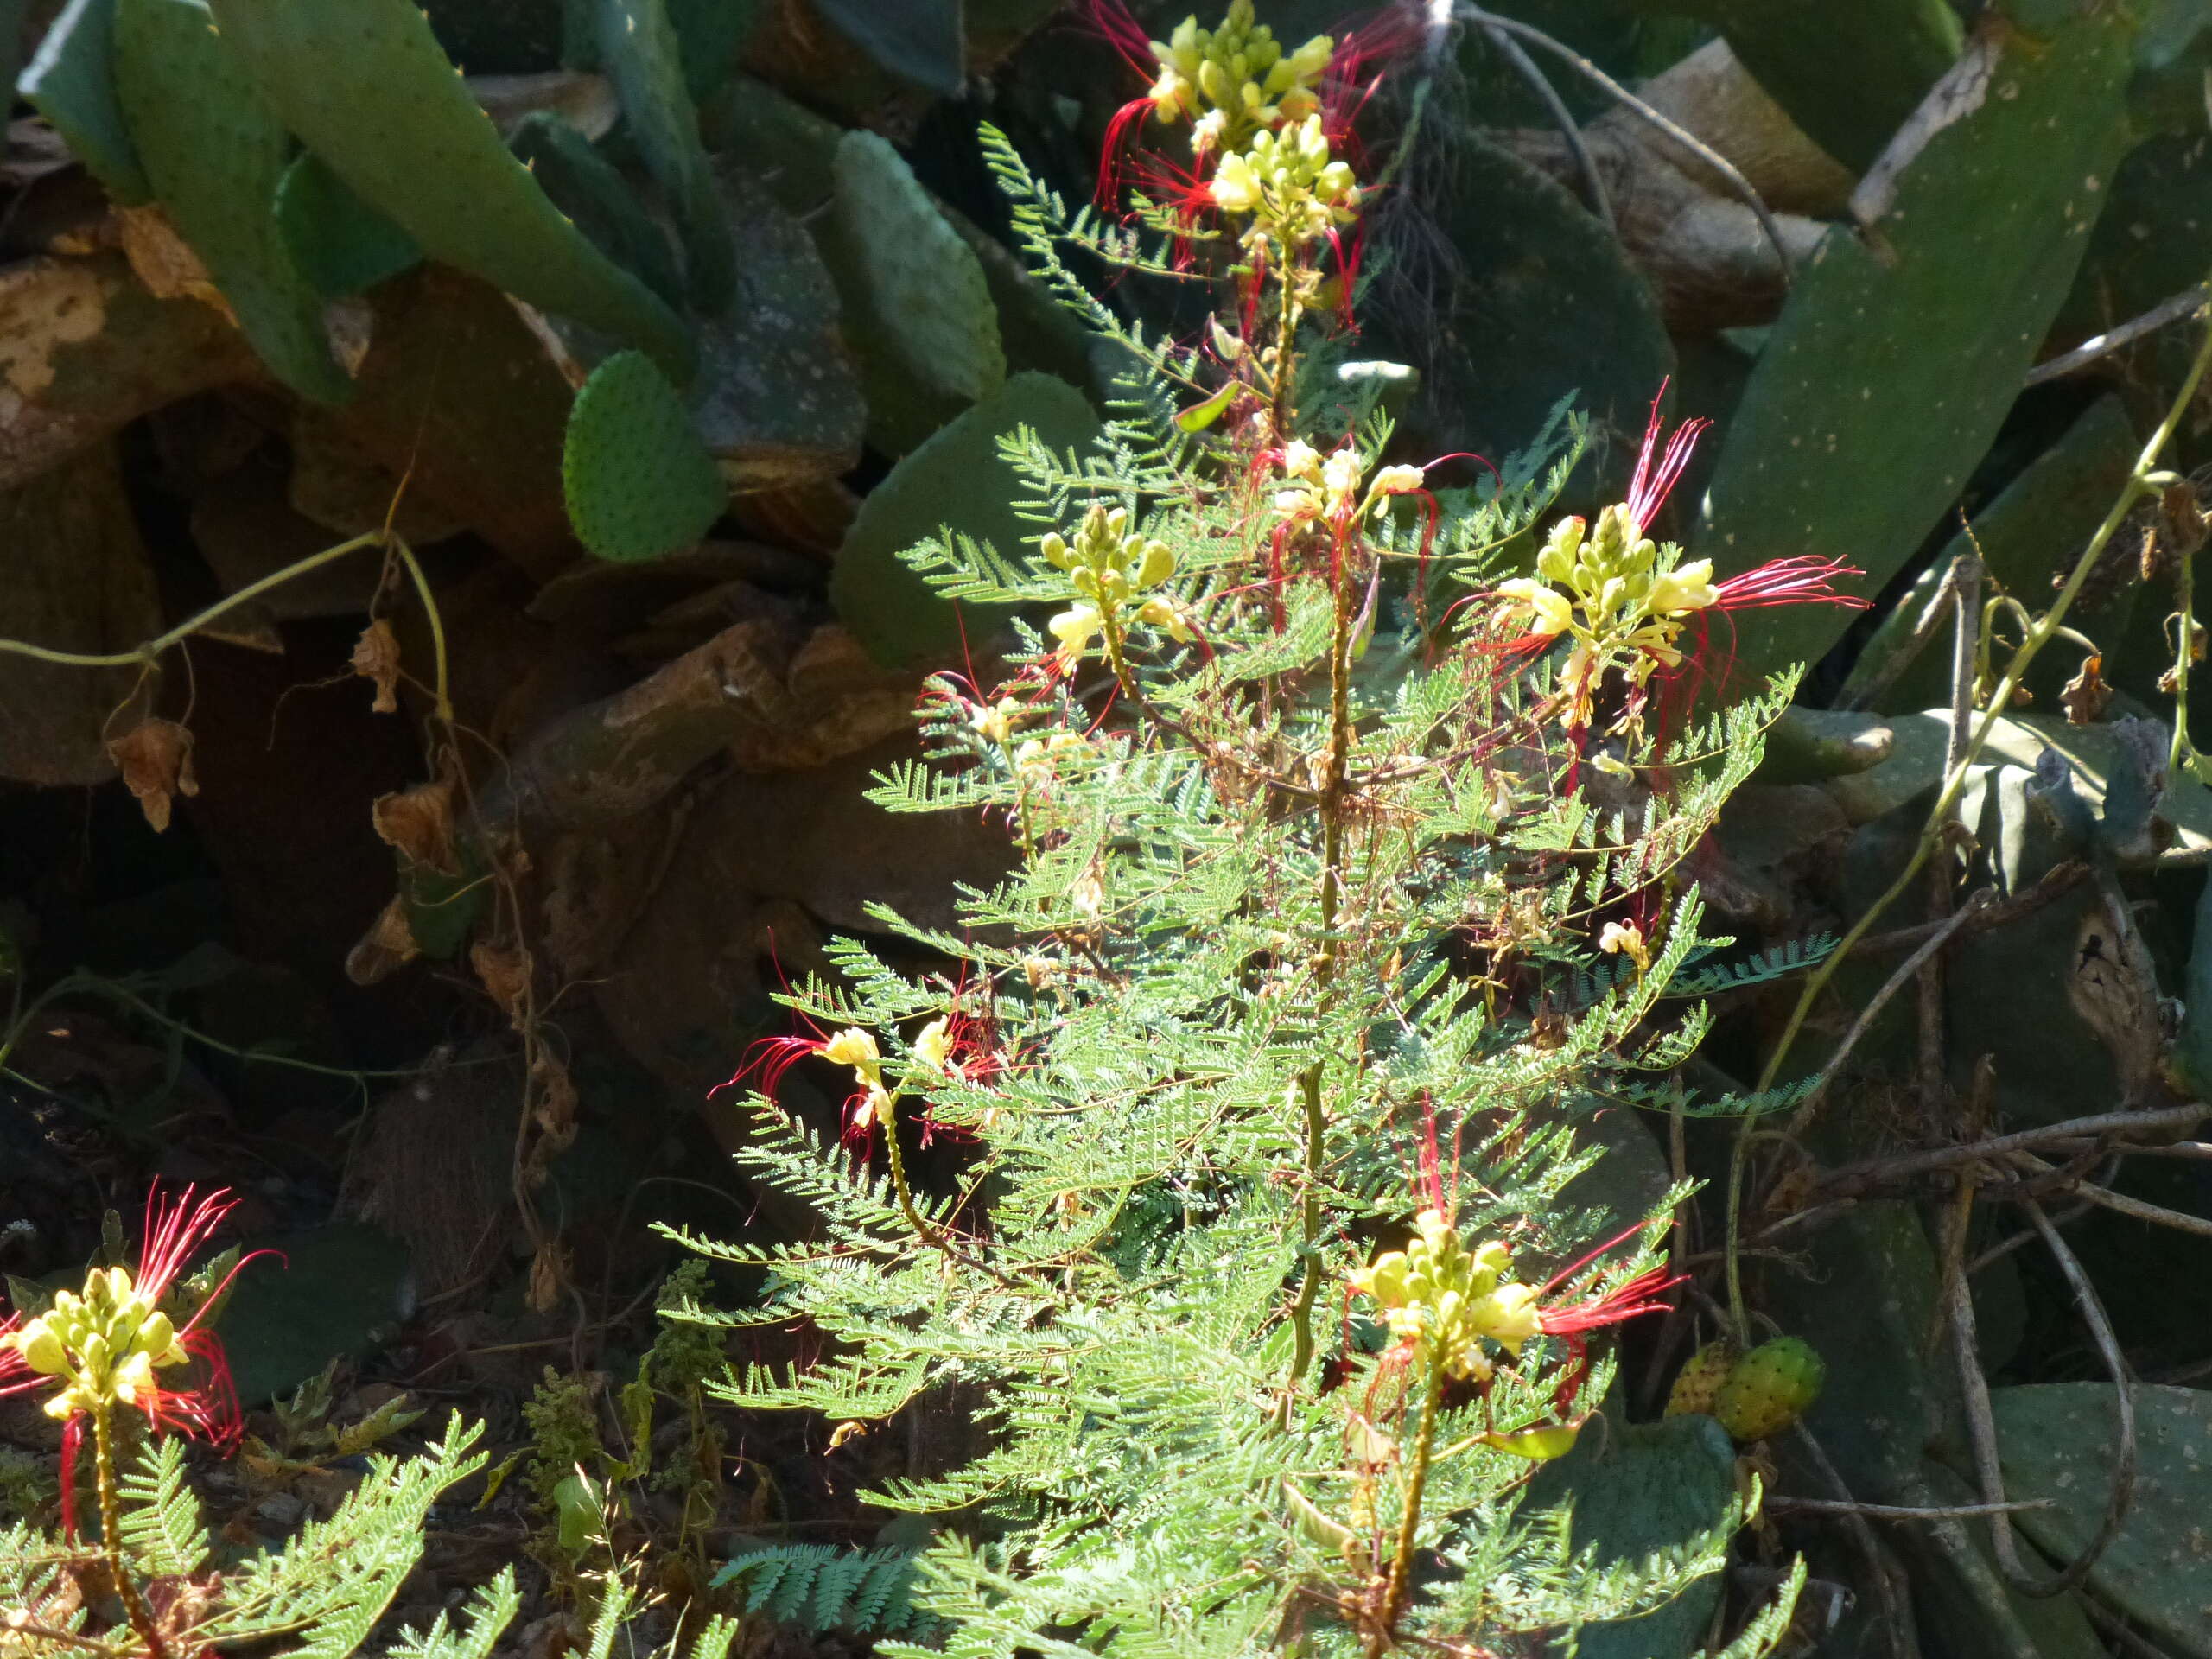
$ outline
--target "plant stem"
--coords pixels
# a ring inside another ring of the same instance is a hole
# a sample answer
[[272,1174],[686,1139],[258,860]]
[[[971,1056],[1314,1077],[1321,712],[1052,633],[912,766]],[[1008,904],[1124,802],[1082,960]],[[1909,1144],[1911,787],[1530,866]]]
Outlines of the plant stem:
[[[1755,1093],[1771,1089],[1813,1006],[1840,966],[1890,906],[1910,889],[1937,847],[1974,765],[2041,649],[2063,632],[2063,620],[2102,553],[2143,495],[2156,493],[2149,480],[2212,363],[2212,324],[2209,327],[2164,418],[2145,443],[2128,478],[2049,609],[2030,626],[1991,696],[1970,741],[1959,751],[1955,741],[1939,794],[1909,860],[1887,889],[1866,909],[1809,976],[1755,1084]],[[1740,1119],[1727,1196],[1729,1226],[1726,1245],[1733,1304],[1738,1280],[1737,1236],[1746,1150],[1760,1115],[1753,1109]],[[1740,1306],[1731,1311],[1741,1325]]]
[[[1325,1012],[1338,956],[1336,931],[1342,883],[1344,842],[1343,798],[1351,737],[1349,690],[1354,587],[1345,556],[1350,531],[1339,535],[1332,574],[1335,587],[1331,658],[1331,728],[1325,775],[1319,799],[1323,842],[1319,941],[1315,955],[1317,999]],[[1322,1096],[1322,1065],[1317,1060],[1299,1078],[1303,1110],[1301,1241],[1303,1273],[1294,1311],[1294,1356],[1282,1410],[1287,1427],[1291,1396],[1312,1364],[1315,1346],[1312,1324],[1323,1269],[1319,1244],[1322,1222],[1319,1182],[1325,1154],[1326,1116]]]
[[1395,1644],[1394,1631],[1409,1589],[1412,1560],[1432,1454],[1443,1379],[1441,1357],[1440,1351],[1430,1355],[1420,1417],[1408,1474],[1404,1503],[1382,1603],[1373,1628],[1369,1631],[1367,1652],[1370,1659],[1376,1659]]
[[111,1407],[104,1401],[92,1408],[97,1488],[101,1519],[101,1544],[115,1588],[124,1604],[130,1623],[145,1646],[148,1659],[168,1659],[168,1651],[147,1605],[124,1563],[122,1552],[119,1492],[114,1466]]
[[[164,652],[230,611],[296,577],[349,554],[384,543],[382,532],[370,532],[315,553],[242,588],[153,639],[121,653],[88,654],[60,651],[0,637],[0,654],[14,654],[58,665],[93,669],[152,664]],[[410,554],[406,560],[419,586],[423,580]]]

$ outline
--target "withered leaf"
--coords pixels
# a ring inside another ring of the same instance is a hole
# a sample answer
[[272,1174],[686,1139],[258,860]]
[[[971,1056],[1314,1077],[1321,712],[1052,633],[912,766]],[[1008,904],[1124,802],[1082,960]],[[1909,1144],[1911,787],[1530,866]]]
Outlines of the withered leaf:
[[372,806],[372,822],[378,836],[411,861],[448,874],[458,874],[453,814],[453,786],[441,780],[379,797]]
[[419,947],[411,931],[404,899],[397,895],[390,899],[373,924],[347,954],[344,967],[347,977],[353,983],[365,985],[377,983],[419,955]]
[[471,944],[470,962],[480,982],[497,1004],[519,1028],[524,1017],[532,963],[527,952],[517,946],[495,944],[480,939]]
[[400,652],[397,639],[388,620],[379,617],[372,620],[359,637],[350,659],[354,673],[371,681],[376,688],[372,713],[397,713],[396,690],[400,671]]
[[2113,697],[2113,688],[2101,679],[2101,654],[2094,652],[2085,658],[2076,676],[2063,686],[2059,697],[2069,724],[2083,727],[2099,721]]
[[194,737],[189,729],[178,722],[149,717],[117,738],[110,739],[105,747],[128,788],[139,803],[148,823],[158,834],[169,827],[175,796],[195,796],[199,791],[192,760]]
[[559,1303],[569,1280],[565,1250],[555,1241],[549,1239],[541,1244],[531,1260],[526,1298],[531,1311],[541,1313],[550,1313]]

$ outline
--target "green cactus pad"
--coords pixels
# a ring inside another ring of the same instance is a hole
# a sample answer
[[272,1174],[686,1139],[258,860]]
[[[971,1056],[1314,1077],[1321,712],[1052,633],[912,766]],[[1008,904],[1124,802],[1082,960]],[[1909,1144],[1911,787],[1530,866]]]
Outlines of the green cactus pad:
[[319,402],[343,401],[352,384],[332,356],[322,321],[322,297],[296,264],[278,226],[273,205],[290,156],[290,137],[227,53],[201,0],[118,0],[113,21],[116,89],[149,181],[169,217],[207,266],[257,354],[289,388]]
[[735,67],[738,52],[760,15],[760,0],[665,0],[669,17],[677,36],[687,89],[695,101],[707,98],[723,85]]
[[154,193],[133,145],[115,87],[113,34],[117,0],[73,0],[51,26],[17,85],[17,91],[48,119],[116,202],[129,207],[149,200]]
[[[1936,133],[1899,177],[1891,205],[1863,234],[1837,228],[1802,270],[1728,427],[1694,547],[1726,577],[1784,556],[1830,556],[1867,571],[1855,591],[1870,597],[1919,549],[1995,435],[2079,264],[2125,140],[2130,24],[2122,12],[2088,10],[2046,41],[2010,36],[1986,48],[1994,59],[1977,105]],[[1770,609],[1738,635],[1738,669],[1751,678],[1793,663],[1819,661],[1855,614],[1831,605]]]
[[615,562],[644,561],[696,543],[722,511],[726,495],[720,473],[693,430],[681,397],[648,359],[634,351],[618,353],[601,363],[580,391],[570,412],[562,465],[565,500],[578,537],[595,556]]
[[871,416],[871,437],[892,454],[906,454],[960,410],[994,391],[1006,378],[1006,363],[996,310],[982,265],[886,140],[870,131],[854,131],[839,141],[834,158],[834,245],[824,248],[840,276],[846,333],[861,356]]
[[1678,1373],[1662,1415],[1669,1417],[1696,1414],[1713,1415],[1718,1394],[1738,1359],[1738,1351],[1732,1341],[1724,1338],[1707,1344],[1694,1353]]
[[683,322],[644,283],[600,253],[550,202],[470,95],[412,0],[211,0],[222,38],[278,116],[359,194],[414,237],[428,255],[480,276],[520,299],[643,347],[673,377],[689,379],[694,348]]
[[600,58],[619,93],[630,135],[650,171],[664,189],[683,225],[689,297],[696,309],[713,314],[728,305],[736,262],[731,227],[700,137],[698,118],[684,74],[680,42],[663,0],[599,0],[597,19]]
[[541,110],[524,117],[509,133],[510,149],[527,166],[553,203],[609,258],[640,276],[655,292],[674,305],[682,300],[683,283],[667,232],[643,209],[637,189],[579,130],[553,112]]
[[1712,1414],[1737,1441],[1745,1443],[1765,1439],[1793,1425],[1818,1396],[1827,1371],[1820,1355],[1802,1338],[1783,1336],[1753,1348],[1735,1361],[1714,1396]]
[[[1023,486],[998,453],[998,438],[1027,425],[1057,451],[1084,445],[1096,429],[1096,417],[1084,397],[1066,383],[1039,373],[1013,376],[1000,390],[947,426],[902,461],[868,495],[838,554],[830,584],[830,599],[848,628],[878,661],[896,666],[948,653],[958,646],[963,631],[953,604],[937,594],[899,555],[952,523],[964,535],[1014,558],[1039,529],[1016,514],[1014,499]],[[971,619],[968,634],[978,638],[983,630]]]
[[289,165],[277,187],[274,210],[283,242],[305,278],[326,298],[357,296],[421,262],[422,250],[405,232],[362,200],[315,156],[303,152]]
[[[2208,1617],[2204,1517],[2212,1512],[2212,1394],[2198,1389],[2137,1384],[2133,1392],[2136,1469],[2132,1500],[2120,1531],[2088,1573],[2088,1586],[2099,1600],[2135,1622],[2165,1650],[2198,1659],[2212,1659],[2212,1617]],[[2034,1544],[2055,1560],[2071,1560],[2088,1548],[2103,1524],[2116,1452],[2114,1389],[2103,1381],[2017,1386],[1992,1389],[1990,1401],[2007,1498],[2048,1501],[2052,1507],[2024,1510],[2016,1520]]]

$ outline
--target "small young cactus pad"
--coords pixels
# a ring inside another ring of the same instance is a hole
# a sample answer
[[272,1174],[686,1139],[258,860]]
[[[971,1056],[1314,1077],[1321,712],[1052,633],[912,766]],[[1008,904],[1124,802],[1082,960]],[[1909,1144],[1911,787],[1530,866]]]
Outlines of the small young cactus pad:
[[1783,1336],[1754,1348],[1737,1361],[1715,1396],[1713,1414],[1734,1440],[1743,1443],[1765,1439],[1791,1426],[1818,1397],[1825,1376],[1825,1364],[1817,1352],[1802,1338]]
[[631,350],[611,356],[600,365],[577,395],[569,414],[563,453],[563,473],[566,505],[578,537],[595,556],[620,563],[647,560],[696,542],[720,514],[727,497],[721,474],[695,432],[678,392],[643,353]]
[[1718,1395],[1738,1361],[1740,1353],[1732,1340],[1722,1338],[1705,1344],[1684,1363],[1674,1383],[1663,1415],[1669,1417],[1695,1414],[1714,1415]]

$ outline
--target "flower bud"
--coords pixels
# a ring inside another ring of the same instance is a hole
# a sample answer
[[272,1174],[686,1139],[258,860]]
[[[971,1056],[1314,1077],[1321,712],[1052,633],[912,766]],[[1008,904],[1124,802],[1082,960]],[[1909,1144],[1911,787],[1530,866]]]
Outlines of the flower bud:
[[67,1366],[67,1356],[64,1343],[43,1319],[33,1321],[16,1335],[14,1341],[29,1370],[42,1375],[60,1375]]

